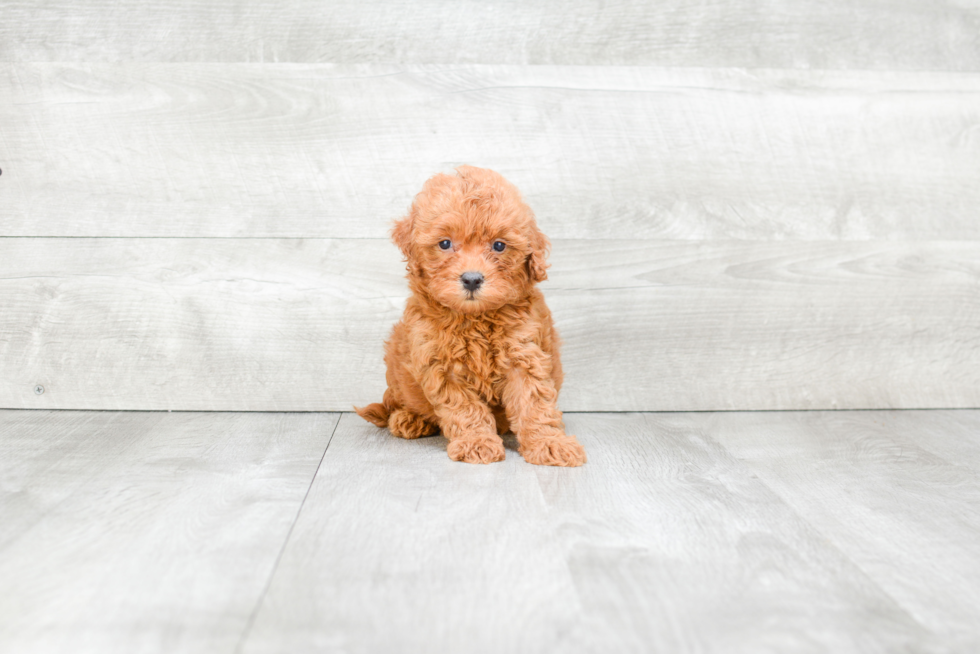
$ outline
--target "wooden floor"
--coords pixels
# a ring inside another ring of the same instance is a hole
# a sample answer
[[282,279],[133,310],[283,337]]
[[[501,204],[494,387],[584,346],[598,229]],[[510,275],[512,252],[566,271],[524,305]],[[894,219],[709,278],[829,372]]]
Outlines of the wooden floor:
[[567,424],[587,447],[590,462],[581,469],[536,468],[523,463],[510,441],[507,461],[480,468],[447,460],[443,438],[400,441],[348,414],[0,411],[0,652],[820,652],[968,652],[980,647],[980,410],[934,411],[567,414]]

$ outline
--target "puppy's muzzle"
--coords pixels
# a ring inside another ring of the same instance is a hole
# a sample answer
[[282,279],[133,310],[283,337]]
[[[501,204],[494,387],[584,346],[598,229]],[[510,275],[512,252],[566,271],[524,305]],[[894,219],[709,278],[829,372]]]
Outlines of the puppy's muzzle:
[[460,280],[463,286],[468,292],[473,293],[477,291],[484,282],[484,277],[482,273],[476,272],[465,272],[460,275]]

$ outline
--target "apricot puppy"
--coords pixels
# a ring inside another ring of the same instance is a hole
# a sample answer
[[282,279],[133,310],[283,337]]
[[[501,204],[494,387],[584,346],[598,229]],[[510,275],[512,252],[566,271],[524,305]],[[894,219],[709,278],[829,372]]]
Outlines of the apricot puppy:
[[531,464],[577,466],[586,462],[585,451],[573,436],[566,435],[557,400],[563,377],[558,348],[559,342],[550,311],[535,284],[546,279],[548,242],[516,188],[495,171],[462,165],[454,175],[438,174],[428,180],[414,200],[409,214],[395,223],[391,236],[407,260],[407,277],[411,292],[402,319],[394,327],[385,349],[387,387],[382,402],[355,409],[361,417],[401,438],[415,438],[440,432],[448,439],[449,458],[476,464],[504,460],[505,452],[500,435],[512,429],[517,436],[520,454]]

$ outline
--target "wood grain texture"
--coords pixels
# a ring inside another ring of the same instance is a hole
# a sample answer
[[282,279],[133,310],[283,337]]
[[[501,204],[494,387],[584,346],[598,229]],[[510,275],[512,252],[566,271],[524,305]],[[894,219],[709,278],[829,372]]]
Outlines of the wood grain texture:
[[944,632],[927,630],[713,439],[698,416],[574,415],[567,422],[589,451],[589,464],[574,470],[529,467],[511,448],[505,462],[484,467],[455,464],[446,458],[444,439],[398,440],[347,413],[342,419],[243,647],[245,653],[293,651],[342,652],[827,652],[940,651]]
[[570,638],[578,608],[574,588],[552,530],[540,528],[549,523],[534,470],[512,451],[505,464],[489,466],[458,465],[447,458],[442,437],[400,441],[351,414],[345,414],[325,457],[251,632],[246,637],[243,651],[385,652],[466,651],[539,651],[532,645],[563,633]]
[[790,0],[776,3],[757,0],[721,3],[704,0],[670,0],[654,3],[633,0],[520,3],[514,0],[493,3],[440,1],[364,3],[303,0],[276,3],[266,2],[170,0],[149,4],[115,3],[104,0],[37,2],[6,0],[0,3],[0,61],[209,61],[545,64],[597,64],[880,69],[980,70],[980,8],[974,0],[939,3],[909,0],[900,3]]
[[[238,410],[317,410],[329,404],[349,410],[354,401],[371,397],[384,388],[380,345],[403,308],[405,291],[396,249],[380,241],[260,240],[244,239],[2,239],[6,309],[0,334],[0,358],[16,372],[0,395],[15,408],[21,399],[34,398],[36,408],[90,408]],[[40,396],[33,389],[38,383],[46,389]]]
[[[980,246],[975,242],[827,242],[819,243],[556,241],[549,280],[543,287],[563,337],[566,384],[559,403],[568,411],[980,407]],[[0,239],[0,287],[6,307],[0,318],[0,400],[10,408],[182,409],[219,410],[341,410],[379,399],[385,386],[381,343],[402,311],[406,289],[399,255],[393,245],[381,240],[168,239]]]
[[824,413],[788,414],[778,417],[734,413],[721,417],[700,417],[719,441],[853,562],[916,620],[934,633],[942,634],[949,651],[974,651],[980,647],[980,556],[976,545],[980,536],[980,416],[977,412],[955,413],[885,413],[879,414]]
[[980,411],[636,414],[573,414],[565,421],[588,449],[589,463],[579,470],[531,467],[518,456],[509,437],[507,461],[482,467],[450,462],[442,437],[399,440],[349,414],[274,414],[0,411],[0,650],[20,653],[77,652],[571,652],[784,653],[969,652],[980,646],[980,555],[974,545],[980,532]]
[[262,594],[337,421],[337,415],[0,412],[0,650],[7,652],[232,652]]
[[823,240],[980,239],[980,184],[980,74],[673,69],[636,67],[181,64],[24,64],[0,65],[0,236],[384,237],[391,221],[404,213],[427,176],[465,162],[497,169],[521,188],[548,235],[555,238]]

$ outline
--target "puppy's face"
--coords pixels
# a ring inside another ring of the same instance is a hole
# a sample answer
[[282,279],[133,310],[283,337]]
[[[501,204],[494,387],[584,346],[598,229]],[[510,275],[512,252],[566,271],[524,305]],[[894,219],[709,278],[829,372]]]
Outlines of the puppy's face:
[[517,190],[498,174],[488,170],[464,166],[458,169],[456,176],[438,175],[429,180],[416,198],[409,215],[394,226],[393,238],[407,257],[412,288],[422,291],[444,306],[461,313],[476,314],[519,301],[525,297],[534,283],[545,279],[547,240],[537,227],[530,209],[523,203]]

